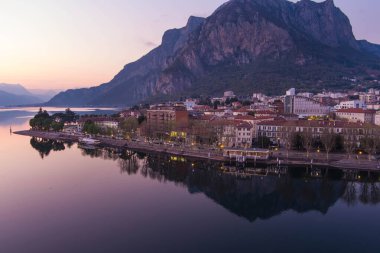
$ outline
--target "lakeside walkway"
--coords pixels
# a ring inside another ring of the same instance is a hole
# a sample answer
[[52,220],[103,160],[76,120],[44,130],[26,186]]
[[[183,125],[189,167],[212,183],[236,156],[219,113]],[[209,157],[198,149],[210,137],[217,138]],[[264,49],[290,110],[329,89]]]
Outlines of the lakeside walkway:
[[[363,155],[358,159],[348,159],[346,154],[330,154],[328,163],[326,159],[326,154],[322,153],[310,153],[309,158],[306,157],[306,153],[302,152],[290,151],[288,156],[286,151],[282,150],[273,152],[271,159],[267,161],[263,161],[257,162],[272,165],[276,165],[280,162],[281,165],[310,166],[319,166],[336,168],[344,170],[373,171],[380,172],[380,166],[378,161],[369,160]],[[230,160],[224,157],[220,151],[208,149],[195,149],[184,146],[172,146],[161,144],[157,144],[142,142],[138,142],[101,137],[95,137],[101,142],[100,146],[104,146],[117,148],[128,149],[135,151],[150,153],[159,153],[190,158],[222,162],[229,162]],[[79,142],[80,135],[76,135],[60,132],[51,132],[28,130],[23,131],[18,131],[13,133],[20,135],[48,139],[64,141]]]

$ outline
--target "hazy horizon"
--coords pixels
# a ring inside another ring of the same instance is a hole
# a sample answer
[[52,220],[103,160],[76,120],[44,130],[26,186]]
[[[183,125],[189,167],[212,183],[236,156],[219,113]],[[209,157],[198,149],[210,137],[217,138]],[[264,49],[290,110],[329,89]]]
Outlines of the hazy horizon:
[[[38,0],[27,2],[20,0],[0,0],[0,30],[3,36],[0,42],[0,54],[2,58],[0,65],[0,83],[18,83],[29,89],[65,89],[94,86],[110,81],[127,63],[135,61],[160,44],[163,33],[168,29],[183,27],[190,15],[207,17],[226,0],[210,0],[206,2],[199,0],[194,0],[190,2],[169,0],[158,1],[148,0],[143,2],[136,0],[112,0],[108,1],[96,0],[59,0],[55,1],[43,0]],[[380,30],[377,26],[379,19],[377,12],[380,8],[380,2],[373,0],[356,1],[352,0],[334,0],[335,4],[350,18],[356,38],[380,44]]]

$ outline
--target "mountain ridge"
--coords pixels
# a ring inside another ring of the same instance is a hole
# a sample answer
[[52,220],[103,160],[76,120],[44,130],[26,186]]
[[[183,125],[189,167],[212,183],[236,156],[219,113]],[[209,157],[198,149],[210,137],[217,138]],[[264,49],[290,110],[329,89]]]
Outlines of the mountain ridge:
[[[96,87],[66,91],[55,96],[47,105],[130,105],[149,100],[169,99],[183,95],[210,95],[232,88],[241,93],[249,91],[280,92],[292,83],[299,88],[306,88],[310,85],[312,89],[341,88],[349,84],[341,79],[346,76],[366,76],[380,70],[379,58],[380,54],[379,45],[356,40],[348,17],[330,0],[320,3],[304,0],[294,3],[284,0],[232,0],[222,5],[208,18],[190,17],[186,26],[179,29],[171,29],[163,34],[162,44],[137,61],[126,65],[110,82]],[[318,73],[325,73],[318,78]]]
[[13,94],[0,90],[0,106],[18,106],[25,105],[38,104],[44,102],[39,99],[33,96],[25,95],[19,95]]

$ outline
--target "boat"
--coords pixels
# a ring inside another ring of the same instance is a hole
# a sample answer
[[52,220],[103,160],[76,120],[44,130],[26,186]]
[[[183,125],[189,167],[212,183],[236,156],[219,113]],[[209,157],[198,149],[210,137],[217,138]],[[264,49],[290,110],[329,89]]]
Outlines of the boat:
[[92,145],[96,145],[100,144],[100,141],[92,138],[86,137],[82,137],[84,138],[79,138],[79,142],[85,144]]

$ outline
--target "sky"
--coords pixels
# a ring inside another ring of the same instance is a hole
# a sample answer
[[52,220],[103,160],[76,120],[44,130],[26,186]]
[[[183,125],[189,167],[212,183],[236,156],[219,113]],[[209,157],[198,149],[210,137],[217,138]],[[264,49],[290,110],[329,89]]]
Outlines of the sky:
[[[128,63],[136,60],[160,44],[163,33],[168,29],[183,27],[190,15],[206,17],[227,0],[84,0],[0,0],[0,83],[19,83],[30,89],[63,89],[95,86],[109,81]],[[380,44],[380,0],[335,0],[335,4],[344,11],[351,21],[356,37]]]

